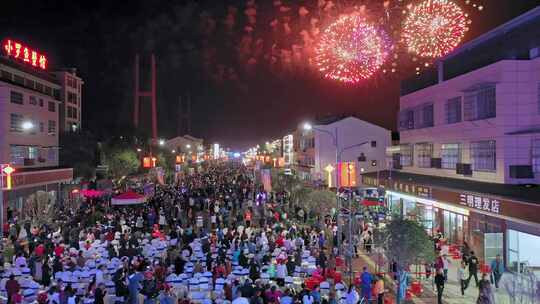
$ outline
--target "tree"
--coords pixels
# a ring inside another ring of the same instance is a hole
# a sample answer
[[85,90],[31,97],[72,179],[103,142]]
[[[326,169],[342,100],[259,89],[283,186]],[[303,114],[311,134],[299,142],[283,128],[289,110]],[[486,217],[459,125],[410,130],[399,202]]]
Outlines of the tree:
[[36,193],[32,194],[28,197],[22,210],[23,214],[23,218],[30,218],[32,222],[32,225],[40,225],[46,223],[54,222],[53,220],[54,212],[53,199],[47,192],[43,191],[37,191]]
[[394,219],[381,230],[377,230],[375,234],[375,238],[378,243],[383,245],[387,257],[396,261],[400,267],[419,262],[420,260],[431,261],[435,259],[435,254],[432,241],[422,225],[415,221],[403,219]]
[[336,193],[328,190],[313,190],[308,193],[305,204],[307,208],[315,214],[319,214],[321,215],[325,214],[329,214],[332,208],[336,207]]
[[435,257],[434,247],[431,239],[422,225],[415,221],[399,218],[389,222],[384,229],[375,231],[374,239],[377,244],[381,244],[385,252],[387,258],[396,262],[398,267],[399,286],[399,290],[396,294],[397,298],[399,304],[405,290],[404,286],[406,281],[407,274],[404,270],[407,265],[417,264],[422,261],[433,261]]
[[74,178],[92,179],[95,175],[95,169],[98,162],[96,150],[97,142],[95,138],[88,133],[76,132],[65,132],[59,135],[61,148],[59,152],[60,166],[66,166],[73,167],[74,171]]
[[113,178],[117,179],[137,172],[140,166],[140,161],[137,154],[134,149],[126,148],[122,148],[116,147],[114,148],[106,148],[104,151],[104,162],[108,167],[109,175]]

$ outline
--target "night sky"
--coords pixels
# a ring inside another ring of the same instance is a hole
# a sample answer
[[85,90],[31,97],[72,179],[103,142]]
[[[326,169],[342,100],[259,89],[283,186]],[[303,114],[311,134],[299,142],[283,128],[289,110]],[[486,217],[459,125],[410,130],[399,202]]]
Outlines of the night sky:
[[[233,148],[244,148],[248,145],[285,135],[303,120],[328,115],[353,114],[363,119],[394,130],[399,100],[399,80],[414,76],[414,65],[408,60],[396,59],[398,73],[392,75],[384,74],[357,85],[344,85],[323,79],[309,66],[309,42],[301,31],[310,26],[310,18],[298,17],[299,7],[304,6],[309,12],[308,17],[318,17],[318,27],[323,28],[331,13],[320,10],[316,0],[280,1],[196,1],[147,0],[119,1],[49,1],[27,0],[23,1],[4,1],[0,16],[0,36],[17,39],[47,54],[53,67],[75,67],[85,82],[83,100],[83,127],[101,137],[108,133],[121,132],[129,127],[132,118],[134,53],[148,54],[153,52],[157,55],[158,73],[158,98],[159,134],[163,137],[176,136],[176,115],[179,96],[190,97],[192,101],[192,134],[210,142],[217,141]],[[469,6],[465,7],[473,22],[465,40],[469,40],[540,4],[538,0],[477,0],[485,8],[481,13]],[[334,0],[341,8],[365,2],[374,16],[380,14],[381,0]],[[384,24],[390,32],[401,22],[392,12]],[[295,52],[301,45],[303,52]]]

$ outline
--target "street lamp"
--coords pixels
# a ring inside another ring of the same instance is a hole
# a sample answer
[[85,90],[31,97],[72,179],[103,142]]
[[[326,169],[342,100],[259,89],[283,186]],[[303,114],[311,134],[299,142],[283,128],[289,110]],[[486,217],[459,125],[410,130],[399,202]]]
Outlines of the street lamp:
[[307,131],[308,131],[312,129],[313,128],[311,124],[307,122],[305,124],[304,122],[303,129]]
[[173,149],[171,152],[172,153],[176,153],[176,150]]
[[160,139],[158,143],[159,143],[160,146],[163,146],[165,144],[165,140],[161,139]]
[[30,121],[26,121],[22,123],[22,129],[26,131],[30,130],[34,128],[34,124]]
[[137,150],[136,148],[137,152],[141,152],[142,151],[141,148],[137,148]]
[[190,143],[189,145],[188,143],[186,146],[187,149],[190,149],[191,147]]

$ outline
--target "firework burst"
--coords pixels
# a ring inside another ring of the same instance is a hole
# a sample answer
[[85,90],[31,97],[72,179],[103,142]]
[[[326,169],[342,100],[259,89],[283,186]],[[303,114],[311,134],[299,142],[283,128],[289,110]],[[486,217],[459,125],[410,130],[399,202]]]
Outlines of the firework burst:
[[314,63],[325,78],[331,79],[347,83],[357,83],[365,79],[372,77],[381,67],[384,63],[388,55],[389,43],[385,34],[377,27],[373,24],[366,21],[366,19],[357,15],[347,15],[341,17],[324,30],[315,49]]
[[450,0],[426,0],[416,5],[411,7],[404,22],[402,32],[402,38],[409,52],[421,57],[430,58],[437,58],[446,55],[459,45],[468,29],[467,25],[468,23],[467,16],[459,6]]

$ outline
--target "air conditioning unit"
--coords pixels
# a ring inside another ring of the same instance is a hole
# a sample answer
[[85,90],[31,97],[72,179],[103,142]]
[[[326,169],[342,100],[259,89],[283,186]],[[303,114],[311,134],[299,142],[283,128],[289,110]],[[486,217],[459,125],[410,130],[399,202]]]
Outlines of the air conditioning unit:
[[457,163],[456,166],[456,174],[458,174],[466,176],[472,176],[472,169],[471,164]]
[[431,158],[431,166],[432,168],[436,168],[440,169],[442,166],[442,159],[440,158]]
[[533,59],[539,57],[540,53],[540,48],[538,47],[534,47],[529,50],[529,55],[530,59]]
[[509,166],[510,176],[511,178],[522,179],[534,178],[534,176],[533,169],[531,165],[511,165]]
[[24,158],[24,166],[31,166],[35,165],[35,159],[29,158]]

